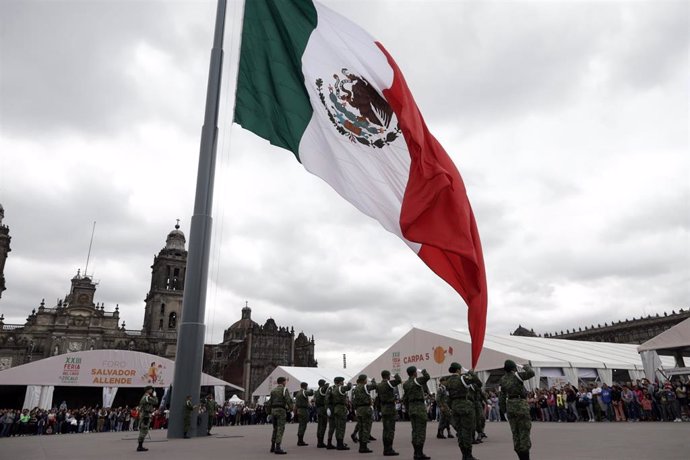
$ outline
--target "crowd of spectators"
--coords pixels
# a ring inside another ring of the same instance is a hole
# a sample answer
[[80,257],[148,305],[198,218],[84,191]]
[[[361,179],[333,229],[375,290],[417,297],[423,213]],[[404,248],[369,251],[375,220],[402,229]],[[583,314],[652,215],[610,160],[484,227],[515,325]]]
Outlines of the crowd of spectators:
[[557,422],[625,422],[653,421],[668,422],[679,422],[690,419],[689,393],[690,385],[681,382],[651,383],[647,379],[609,386],[605,384],[592,384],[576,387],[568,385],[562,388],[554,388],[535,391],[527,395],[532,421]]

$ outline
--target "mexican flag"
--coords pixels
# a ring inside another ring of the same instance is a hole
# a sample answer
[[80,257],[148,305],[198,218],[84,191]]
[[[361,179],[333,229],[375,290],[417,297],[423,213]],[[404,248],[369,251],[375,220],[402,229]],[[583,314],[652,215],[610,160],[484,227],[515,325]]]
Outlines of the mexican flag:
[[380,222],[384,228],[400,237],[432,270],[452,286],[468,304],[468,323],[472,341],[472,366],[476,366],[483,344],[486,324],[487,290],[482,250],[475,220],[461,176],[449,156],[429,131],[400,70],[386,49],[365,31],[344,17],[320,4],[309,0],[249,0],[245,4],[234,119],[236,123],[269,141],[273,145],[290,150],[308,171],[320,177],[362,212]]

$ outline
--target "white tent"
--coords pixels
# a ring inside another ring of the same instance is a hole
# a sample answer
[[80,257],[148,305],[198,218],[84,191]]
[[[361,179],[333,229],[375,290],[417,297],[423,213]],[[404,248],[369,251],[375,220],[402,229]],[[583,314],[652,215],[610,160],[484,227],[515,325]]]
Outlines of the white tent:
[[286,378],[286,387],[291,392],[297,391],[300,387],[301,382],[307,382],[309,388],[314,389],[318,388],[318,380],[323,379],[332,384],[335,377],[342,376],[347,381],[352,380],[353,376],[348,370],[344,369],[305,367],[283,366],[278,366],[269,375],[256,389],[252,395],[262,405],[270,394],[271,390],[277,386],[277,378],[282,376]]
[[[627,370],[632,380],[644,377],[643,367],[635,345],[580,341],[532,337],[502,336],[487,334],[480,360],[476,368],[481,379],[486,383],[492,371],[502,370],[505,360],[510,359],[519,364],[531,364],[537,375],[527,383],[532,388],[538,386],[540,377],[550,378],[554,382],[568,382],[575,385],[583,378],[597,378],[608,384],[612,383],[613,370]],[[442,334],[414,328],[361,371],[371,377],[378,377],[384,369],[400,375],[405,380],[407,367],[413,365],[420,369],[425,368],[434,379],[448,374],[448,368],[451,362],[458,362],[468,369],[471,364],[471,343],[469,333],[455,330]],[[434,386],[430,384],[430,390],[434,392]],[[664,365],[673,362],[667,359]]]
[[[78,387],[103,387],[103,407],[110,407],[115,397],[118,387],[135,387],[142,388],[148,385],[156,387],[167,387],[172,384],[175,362],[162,357],[140,352],[123,350],[91,350],[59,355],[0,371],[0,385],[27,385],[24,408],[40,407],[48,410],[52,404],[52,397],[55,386]],[[244,389],[206,374],[202,374],[201,386],[215,386],[217,395],[221,393],[223,401],[225,388],[229,386],[239,391]]]
[[[683,357],[690,355],[690,317],[640,345],[636,348],[640,354],[645,367],[645,371],[650,380],[656,375],[662,379],[670,374],[679,373],[690,374],[690,369],[685,368],[685,363]],[[657,372],[662,363],[658,355],[670,355],[674,357],[675,361],[676,369],[668,369],[662,374]]]

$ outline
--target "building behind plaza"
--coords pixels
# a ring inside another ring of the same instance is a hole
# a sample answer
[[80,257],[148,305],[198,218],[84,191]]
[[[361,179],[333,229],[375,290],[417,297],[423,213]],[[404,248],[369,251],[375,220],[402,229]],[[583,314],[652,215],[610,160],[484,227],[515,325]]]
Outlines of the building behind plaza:
[[[78,272],[72,277],[68,294],[49,307],[43,299],[29,314],[24,324],[5,324],[4,315],[0,315],[0,370],[60,354],[95,349],[114,349],[140,351],[172,359],[176,353],[178,324],[181,317],[187,256],[185,236],[177,224],[167,236],[165,245],[153,259],[150,288],[145,298],[143,327],[139,329],[127,329],[125,319],[120,314],[118,304],[113,308],[97,302],[97,284],[89,274]],[[205,345],[203,371],[244,388],[247,396],[278,366],[316,367],[314,337],[309,338],[302,332],[296,334],[293,327],[278,326],[271,317],[262,326],[252,320],[250,308],[245,303],[240,319],[225,331],[222,343]],[[10,250],[9,227],[2,223],[4,214],[0,205],[0,297],[5,289],[4,267]]]

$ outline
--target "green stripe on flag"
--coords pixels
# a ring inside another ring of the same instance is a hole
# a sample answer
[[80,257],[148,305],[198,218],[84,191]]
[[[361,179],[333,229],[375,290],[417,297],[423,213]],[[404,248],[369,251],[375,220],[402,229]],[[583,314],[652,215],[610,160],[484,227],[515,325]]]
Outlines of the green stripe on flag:
[[310,36],[317,24],[317,13],[312,1],[250,0],[245,2],[245,8],[234,118],[235,122],[277,146],[290,150],[299,158],[298,150],[301,138],[311,118],[313,111],[304,84],[301,59]]

